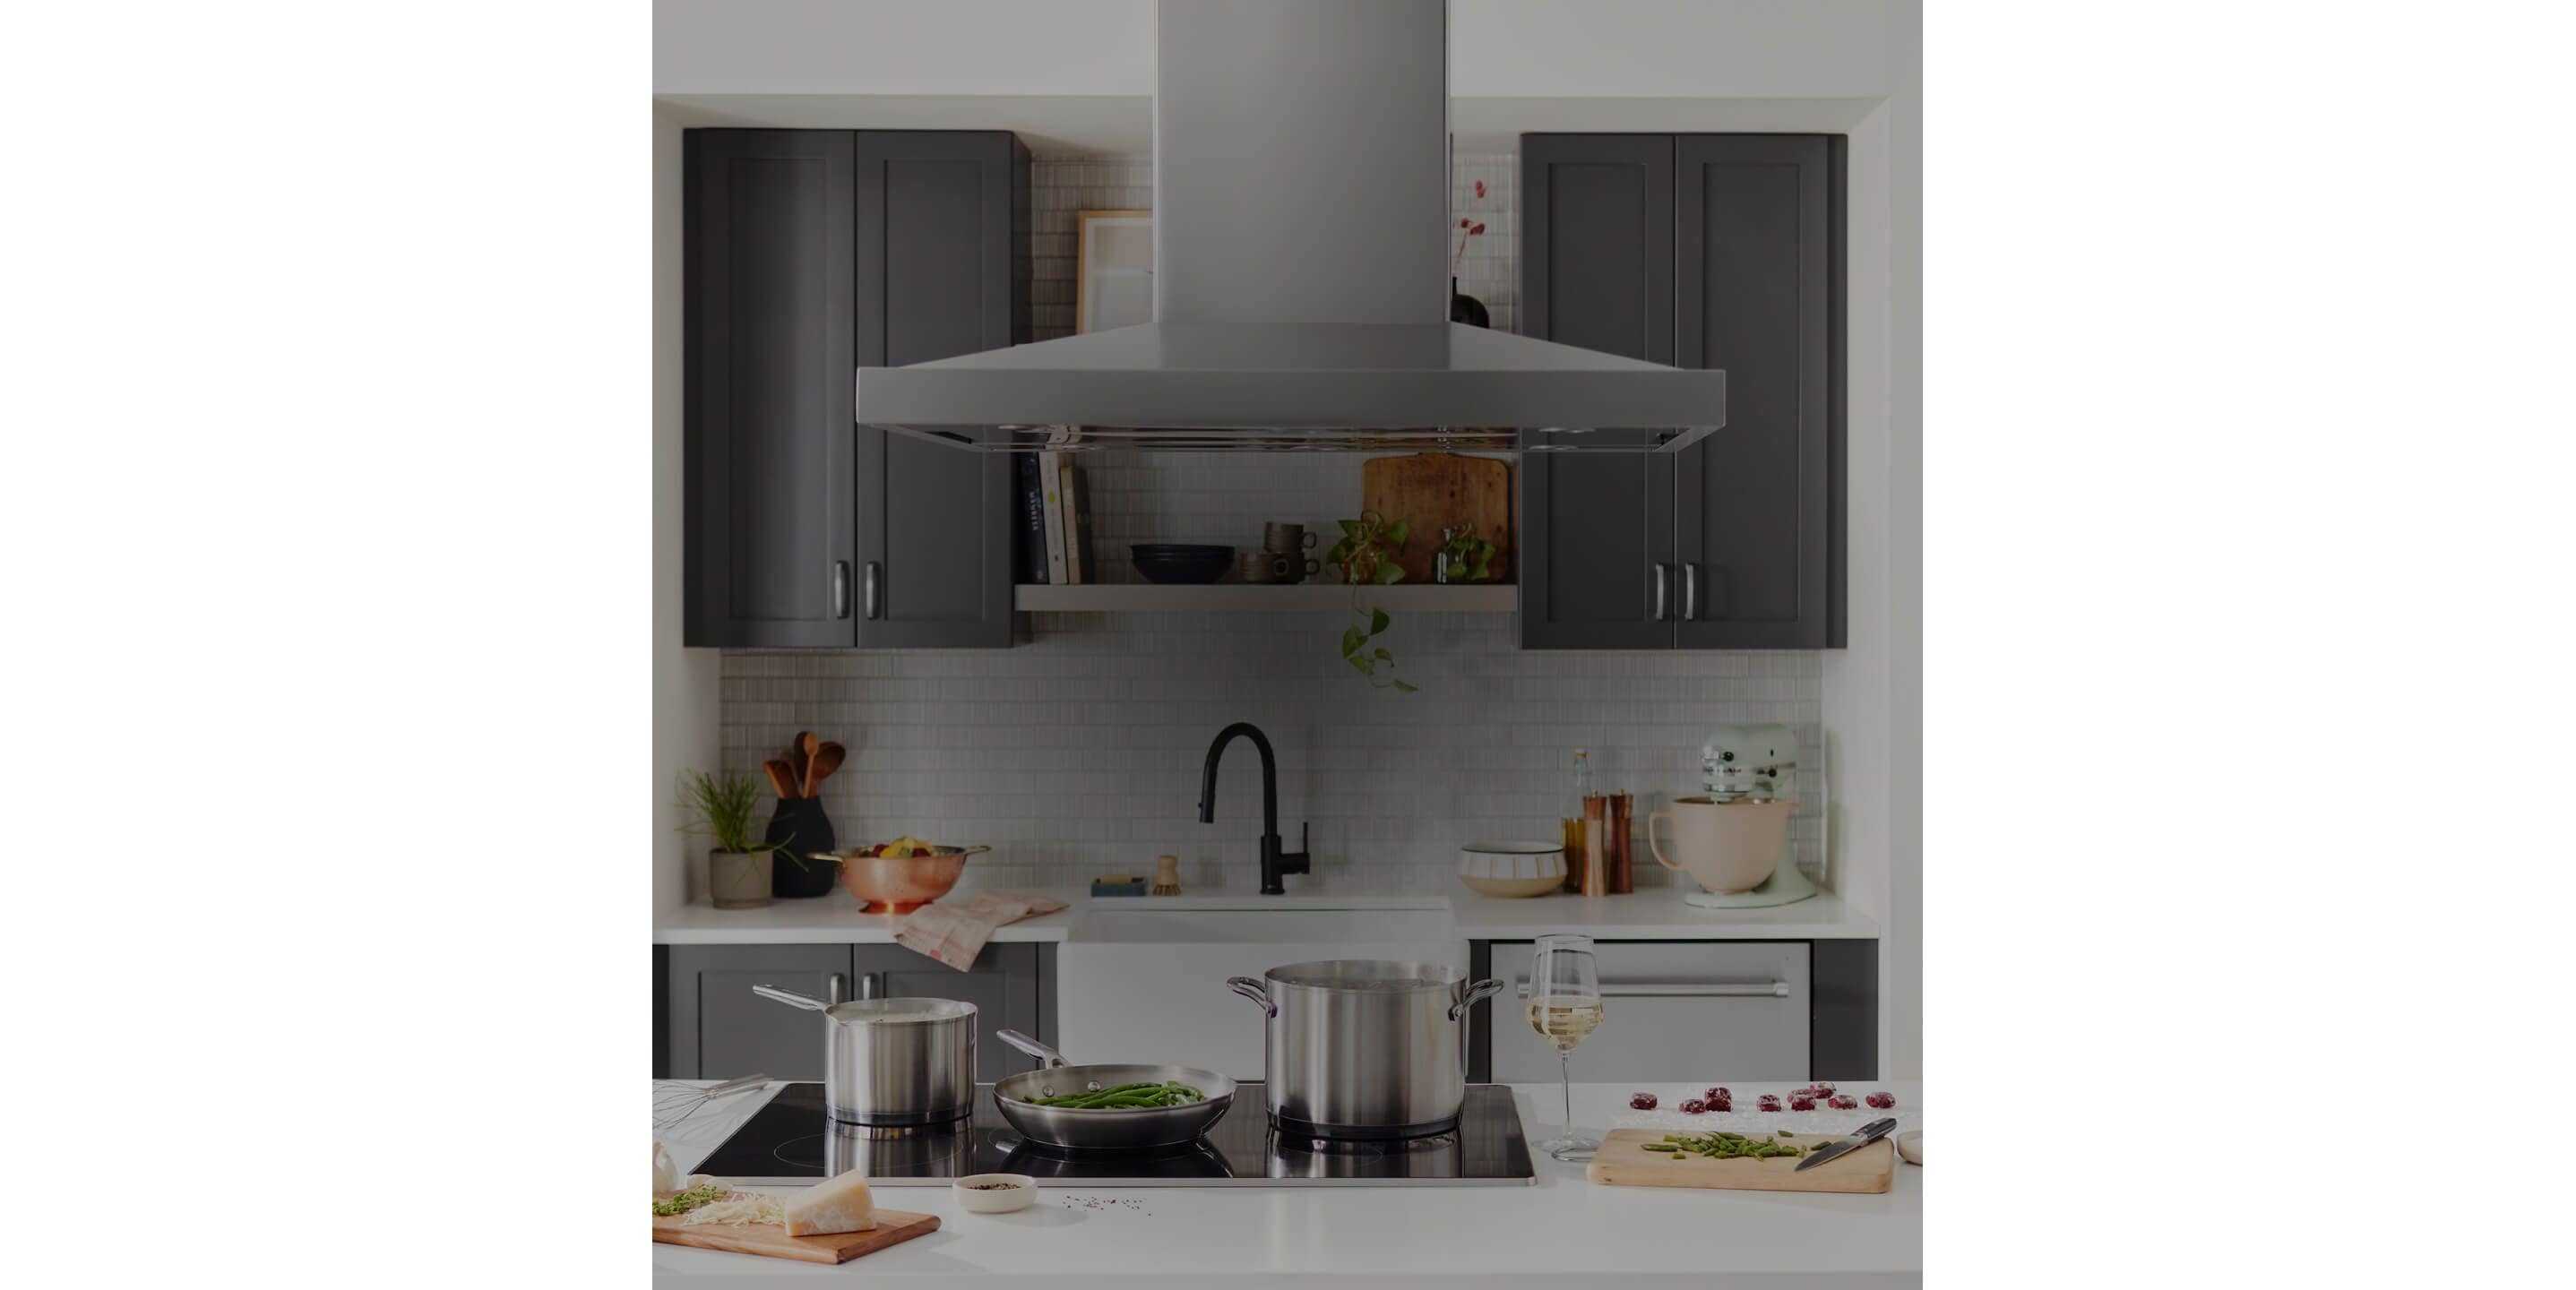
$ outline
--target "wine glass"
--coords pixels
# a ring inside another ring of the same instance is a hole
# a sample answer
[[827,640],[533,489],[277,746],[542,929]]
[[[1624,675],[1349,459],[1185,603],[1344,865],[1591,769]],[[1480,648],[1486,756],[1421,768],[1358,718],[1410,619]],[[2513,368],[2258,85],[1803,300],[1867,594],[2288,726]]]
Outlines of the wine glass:
[[1603,1020],[1604,1012],[1599,988],[1594,942],[1587,936],[1552,933],[1536,938],[1526,1011],[1532,1029],[1549,1042],[1559,1054],[1565,1114],[1561,1133],[1537,1145],[1561,1160],[1585,1158],[1599,1145],[1600,1139],[1578,1134],[1572,1126],[1570,1081],[1570,1053]]

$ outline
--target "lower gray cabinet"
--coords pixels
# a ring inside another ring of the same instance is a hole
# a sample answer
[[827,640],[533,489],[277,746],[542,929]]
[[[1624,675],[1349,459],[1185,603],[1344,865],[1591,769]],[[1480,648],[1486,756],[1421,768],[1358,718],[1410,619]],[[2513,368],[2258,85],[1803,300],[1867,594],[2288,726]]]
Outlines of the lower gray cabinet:
[[976,1078],[988,1082],[1037,1067],[1037,1062],[995,1038],[997,1030],[1013,1029],[1053,1044],[1053,1012],[1041,1007],[1042,980],[1052,969],[1053,946],[1033,943],[987,944],[971,970],[962,973],[897,944],[852,946],[858,998],[935,997],[971,1002],[978,1008]]
[[664,1025],[669,1077],[723,1079],[758,1073],[785,1080],[821,1080],[826,1072],[823,1021],[817,1014],[756,996],[750,987],[762,983],[824,999],[931,997],[969,1001],[979,1008],[977,1078],[986,1082],[1036,1065],[993,1037],[999,1029],[1017,1029],[1053,1042],[1051,982],[1053,945],[1014,943],[987,946],[971,971],[960,972],[893,944],[681,945],[667,946]]
[[675,945],[668,948],[670,1072],[672,1078],[728,1079],[758,1073],[785,1080],[821,1080],[826,1060],[818,1014],[755,996],[750,987],[761,983],[827,1000],[851,997],[852,946],[846,945]]

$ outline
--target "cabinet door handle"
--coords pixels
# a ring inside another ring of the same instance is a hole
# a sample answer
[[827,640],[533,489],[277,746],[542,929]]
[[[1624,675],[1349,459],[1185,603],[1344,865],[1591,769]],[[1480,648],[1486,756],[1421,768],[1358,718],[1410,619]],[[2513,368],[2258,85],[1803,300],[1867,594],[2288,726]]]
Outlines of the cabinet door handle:
[[1659,622],[1667,620],[1671,570],[1669,564],[1657,562],[1653,566],[1651,620]]
[[827,976],[827,1002],[836,1003],[844,1001],[847,989],[847,980],[845,974],[833,973]]
[[881,563],[872,561],[865,565],[863,586],[864,616],[870,620],[879,619],[881,612]]
[[1683,563],[1681,607],[1680,618],[1686,621],[1695,621],[1698,616],[1699,599],[1698,595],[1700,567],[1696,562]]
[[882,973],[867,973],[860,976],[860,991],[859,998],[865,1000],[875,1000],[882,996]]
[[[1774,980],[1765,982],[1695,983],[1604,983],[1598,988],[1601,997],[1765,997],[1788,998],[1791,992],[1788,982]],[[1530,991],[1529,981],[1523,980],[1517,986],[1517,996],[1527,998]]]
[[845,619],[849,617],[850,607],[849,564],[845,561],[833,561],[831,573],[831,595],[832,611],[834,619]]

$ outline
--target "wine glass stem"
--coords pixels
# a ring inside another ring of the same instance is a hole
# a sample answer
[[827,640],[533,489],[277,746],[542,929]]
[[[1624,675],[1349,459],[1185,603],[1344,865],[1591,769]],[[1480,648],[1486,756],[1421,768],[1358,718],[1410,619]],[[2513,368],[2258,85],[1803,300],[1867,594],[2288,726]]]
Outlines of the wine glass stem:
[[1567,1128],[1567,1136],[1571,1136],[1572,1121],[1571,1112],[1570,1077],[1570,1051],[1560,1052],[1561,1080],[1564,1108],[1564,1123]]

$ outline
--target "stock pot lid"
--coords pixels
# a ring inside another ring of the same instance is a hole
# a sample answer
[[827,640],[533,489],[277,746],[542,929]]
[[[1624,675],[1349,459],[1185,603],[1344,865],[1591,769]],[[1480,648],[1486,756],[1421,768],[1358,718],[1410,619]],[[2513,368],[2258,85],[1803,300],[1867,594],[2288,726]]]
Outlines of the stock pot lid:
[[1377,960],[1321,960],[1274,967],[1265,976],[1276,984],[1349,992],[1391,994],[1424,991],[1452,991],[1464,981],[1464,976],[1446,964]]
[[977,1012],[975,1005],[963,1001],[925,997],[897,997],[880,999],[847,1001],[829,1006],[826,1016],[837,1022],[874,1026],[883,1025],[922,1024],[974,1017]]

